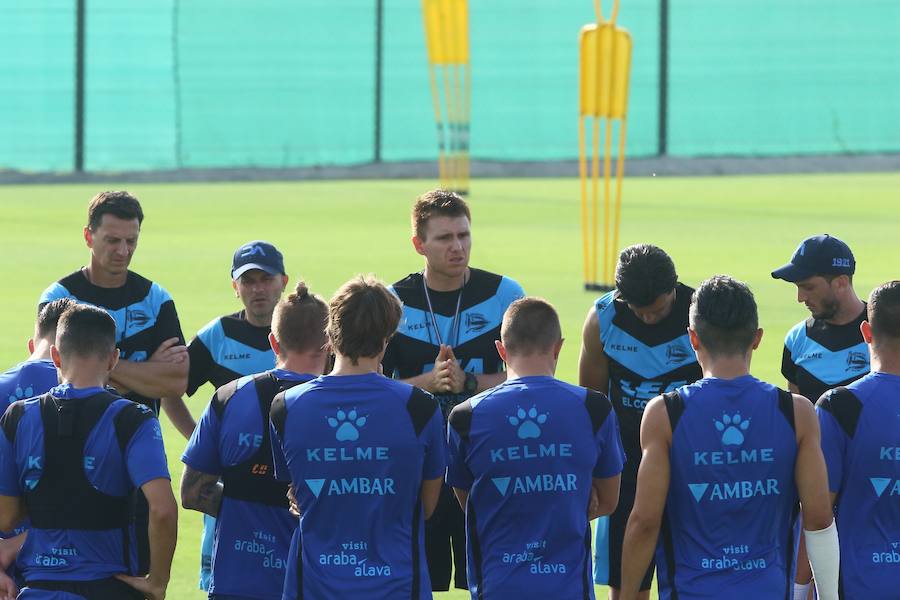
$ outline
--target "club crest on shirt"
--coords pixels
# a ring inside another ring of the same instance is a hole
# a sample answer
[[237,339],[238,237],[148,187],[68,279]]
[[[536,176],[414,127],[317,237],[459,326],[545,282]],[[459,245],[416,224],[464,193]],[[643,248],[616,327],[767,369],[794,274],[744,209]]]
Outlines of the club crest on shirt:
[[483,314],[479,313],[470,312],[465,315],[466,332],[469,333],[482,331],[489,323],[488,319]]
[[689,358],[690,356],[689,352],[682,346],[678,344],[671,344],[667,346],[666,352],[667,364],[675,364],[683,362]]
[[847,357],[847,371],[860,371],[868,368],[869,363],[867,354],[863,352],[849,351]]
[[147,324],[151,318],[148,314],[141,310],[137,309],[128,309],[126,315],[127,321],[132,324],[140,328]]

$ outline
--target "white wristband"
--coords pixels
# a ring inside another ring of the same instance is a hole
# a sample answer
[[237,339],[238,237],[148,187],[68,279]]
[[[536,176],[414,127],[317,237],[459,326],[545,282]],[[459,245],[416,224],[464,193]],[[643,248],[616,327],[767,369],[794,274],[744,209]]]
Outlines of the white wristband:
[[833,520],[830,526],[822,530],[812,531],[804,530],[804,535],[808,557],[812,570],[818,596],[821,600],[838,600],[838,583],[840,563],[840,553],[837,526]]

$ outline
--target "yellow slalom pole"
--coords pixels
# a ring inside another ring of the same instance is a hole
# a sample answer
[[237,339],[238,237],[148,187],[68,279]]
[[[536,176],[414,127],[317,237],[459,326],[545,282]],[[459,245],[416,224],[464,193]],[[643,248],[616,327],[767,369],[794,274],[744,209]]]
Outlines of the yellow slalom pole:
[[456,55],[454,42],[453,11],[450,4],[451,0],[437,0],[439,6],[441,39],[445,50],[445,61],[442,67],[442,75],[444,95],[446,101],[448,129],[448,155],[447,164],[449,189],[457,188],[458,174],[458,159],[457,106],[455,92],[452,82],[451,70]]
[[583,259],[583,271],[585,284],[589,283],[589,252],[588,201],[587,178],[586,135],[585,133],[586,127],[585,117],[579,114],[579,168],[581,195],[581,211],[582,233]]
[[603,263],[603,282],[610,282],[608,266],[609,262],[610,220],[610,206],[612,198],[610,189],[611,171],[611,156],[613,120],[607,118],[605,126],[604,163],[603,167],[604,181],[604,240]]
[[464,66],[464,88],[463,92],[464,100],[463,127],[463,164],[462,173],[464,185],[464,189],[467,193],[469,189],[470,173],[470,136],[471,114],[471,65],[467,61]]
[[600,131],[599,127],[600,119],[594,116],[593,121],[593,132],[592,147],[593,151],[592,162],[592,236],[591,269],[591,282],[597,282],[598,238],[599,225],[598,221],[599,205],[599,145]]
[[468,194],[470,174],[470,157],[469,134],[471,118],[471,70],[469,40],[469,27],[468,0],[455,0],[455,5],[457,53],[456,60],[462,73],[462,85],[459,91],[460,105],[459,135],[460,139],[460,166],[459,171],[461,182],[460,191]]
[[616,180],[616,197],[615,202],[613,236],[611,267],[611,273],[615,272],[616,253],[618,250],[621,209],[622,189],[624,173],[626,129],[626,119],[623,117],[620,121],[620,136],[618,153]]
[[440,187],[446,187],[448,175],[446,149],[447,144],[446,127],[441,106],[441,98],[437,78],[436,70],[443,61],[446,53],[443,47],[440,32],[440,7],[437,0],[422,0],[422,9],[428,65],[429,82],[435,119],[438,145],[438,160]]
[[462,126],[462,99],[460,79],[460,71],[462,67],[459,63],[452,63],[453,92],[456,106],[456,116],[453,121],[455,133],[457,153],[455,170],[456,180],[453,187],[454,191],[459,192],[463,192],[463,162],[464,148]]
[[438,86],[435,71],[435,66],[429,63],[428,71],[432,97],[438,140],[438,153],[439,179],[441,188],[445,188],[447,183],[446,146],[444,121],[442,115]]

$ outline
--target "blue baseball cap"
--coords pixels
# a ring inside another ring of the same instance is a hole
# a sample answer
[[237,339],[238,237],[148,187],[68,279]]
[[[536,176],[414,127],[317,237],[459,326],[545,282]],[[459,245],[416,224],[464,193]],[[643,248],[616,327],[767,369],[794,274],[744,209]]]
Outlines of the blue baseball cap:
[[257,240],[246,243],[239,247],[234,253],[231,272],[232,280],[237,280],[241,275],[250,270],[259,269],[273,275],[286,275],[283,260],[283,255],[271,244],[265,241]]
[[823,234],[808,238],[802,241],[792,256],[789,263],[771,272],[772,277],[794,283],[819,275],[852,275],[855,271],[855,259],[848,245],[841,240],[828,234]]

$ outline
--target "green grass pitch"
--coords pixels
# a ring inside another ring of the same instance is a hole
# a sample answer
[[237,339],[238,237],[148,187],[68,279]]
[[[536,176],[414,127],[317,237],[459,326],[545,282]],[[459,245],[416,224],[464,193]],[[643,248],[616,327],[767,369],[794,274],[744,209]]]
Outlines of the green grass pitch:
[[[279,183],[67,185],[0,187],[0,253],[3,257],[0,368],[24,359],[38,295],[49,283],[85,264],[89,256],[81,235],[88,199],[100,189],[129,189],[141,199],[147,217],[132,268],[166,287],[175,299],[184,332],[188,338],[212,318],[239,308],[230,286],[229,271],[232,251],[243,242],[263,237],[282,249],[291,278],[305,277],[312,289],[327,298],[345,280],[357,273],[373,273],[389,283],[423,267],[410,242],[409,210],[415,195],[435,185],[430,180]],[[857,257],[856,289],[864,297],[877,284],[900,276],[900,210],[897,205],[900,174],[690,178],[630,178],[625,181],[621,245],[652,241],[674,257],[681,280],[692,286],[712,274],[728,273],[749,283],[757,296],[765,335],[752,370],[759,377],[783,384],[779,371],[783,337],[790,326],[808,316],[792,285],[771,279],[768,272],[785,262],[803,237],[827,231],[847,241]],[[472,265],[508,275],[522,283],[528,293],[549,298],[560,312],[566,340],[557,375],[574,382],[582,322],[596,295],[583,291],[577,179],[474,180],[470,200],[474,214]],[[204,597],[196,588],[201,517],[195,513],[183,511],[169,597],[181,600]],[[180,455],[185,443],[163,418],[170,467],[176,487],[181,475]],[[198,416],[213,391],[206,386],[188,404]],[[466,599],[466,593],[436,594],[443,599]]]

